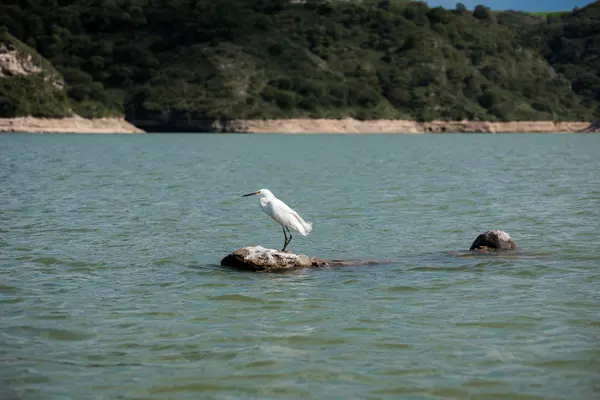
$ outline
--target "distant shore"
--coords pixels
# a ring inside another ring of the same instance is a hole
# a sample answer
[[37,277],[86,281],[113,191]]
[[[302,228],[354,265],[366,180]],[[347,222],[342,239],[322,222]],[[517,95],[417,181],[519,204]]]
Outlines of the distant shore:
[[[182,130],[180,125],[178,131],[227,133],[278,133],[285,134],[304,133],[377,134],[412,134],[435,133],[557,133],[600,132],[600,123],[580,122],[526,121],[500,122],[470,121],[440,121],[420,122],[408,120],[371,120],[363,121],[349,118],[345,119],[307,119],[235,120],[221,122],[199,121],[197,125],[192,121],[187,121],[189,125]],[[91,119],[74,116],[75,117],[51,119],[30,117],[0,118],[0,132],[65,133],[144,133],[144,131],[120,117]]]
[[288,133],[345,133],[350,134],[373,133],[384,133],[389,134],[402,133],[411,134],[434,133],[572,133],[586,131],[598,131],[599,125],[588,122],[521,121],[509,122],[457,121],[440,121],[420,122],[408,120],[370,120],[364,121],[353,119],[283,119],[279,120],[237,120],[227,122],[221,131],[259,133],[271,133],[275,132]]
[[144,133],[144,131],[127,122],[124,118],[115,117],[91,119],[76,116],[65,118],[40,118],[28,117],[6,118],[0,118],[0,132],[58,133],[92,133],[97,134],[122,133]]

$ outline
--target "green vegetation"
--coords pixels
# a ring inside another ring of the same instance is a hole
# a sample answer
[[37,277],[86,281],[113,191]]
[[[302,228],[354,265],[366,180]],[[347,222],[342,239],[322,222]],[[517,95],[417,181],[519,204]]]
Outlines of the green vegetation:
[[556,17],[560,18],[561,17],[566,16],[571,13],[563,11],[554,11],[552,12],[529,12],[528,14],[532,15],[532,16],[545,18],[552,17],[550,18]]
[[[304,3],[276,0],[4,0],[0,6],[0,24],[51,62],[63,76],[73,111],[88,117],[122,113],[133,120],[166,115],[198,119],[318,117],[332,118],[351,117],[362,119],[383,118],[473,120],[588,120],[600,117],[600,57],[600,2],[572,12],[540,16],[515,12],[496,13],[481,5],[470,11],[459,3],[454,10],[428,7],[425,3],[394,0],[336,1],[308,0]],[[28,109],[17,107],[19,114]],[[6,96],[1,85],[0,96]]]
[[69,103],[64,91],[53,87],[47,83],[41,75],[34,75],[32,76],[19,76],[8,79],[0,79],[0,117],[32,116],[37,117],[64,117],[72,114],[69,107]]
[[574,91],[583,99],[582,104],[587,108],[595,111],[595,117],[600,119],[600,1],[582,9],[578,9],[559,17],[548,17],[547,22],[540,31],[534,31],[527,35],[530,46],[539,46],[545,58],[553,67],[556,72],[570,83]]
[[8,78],[0,78],[0,117],[30,116],[41,117],[64,117],[72,114],[67,96],[63,89],[64,83],[60,75],[51,64],[32,49],[4,31],[0,31],[0,45],[7,49],[16,50],[19,56],[29,58],[21,62],[40,69],[36,72],[29,75],[20,75]]

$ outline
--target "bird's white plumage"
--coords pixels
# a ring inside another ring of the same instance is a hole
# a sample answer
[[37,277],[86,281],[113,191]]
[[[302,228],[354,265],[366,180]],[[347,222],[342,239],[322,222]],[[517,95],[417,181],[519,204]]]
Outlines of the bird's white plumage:
[[263,211],[281,225],[295,230],[304,236],[307,236],[312,230],[312,223],[304,221],[299,215],[299,214],[292,209],[282,201],[275,197],[271,191],[267,189],[262,189],[257,192],[261,196],[260,201],[260,205]]
[[[297,212],[292,209],[282,201],[275,197],[271,191],[267,189],[262,189],[256,192],[248,194],[243,196],[257,195],[261,196],[259,201],[261,209],[268,215],[281,225],[282,225],[285,239],[282,251],[284,251],[292,238],[291,232],[289,232],[290,228],[300,233],[301,235],[306,236],[312,231],[312,223],[304,221]],[[286,228],[289,234],[289,240],[286,234]]]

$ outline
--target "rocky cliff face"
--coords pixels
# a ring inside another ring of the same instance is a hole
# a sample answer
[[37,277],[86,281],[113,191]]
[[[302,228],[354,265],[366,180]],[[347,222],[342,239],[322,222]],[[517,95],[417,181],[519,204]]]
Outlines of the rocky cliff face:
[[0,77],[11,77],[21,75],[29,75],[33,73],[38,73],[42,71],[40,67],[34,64],[31,55],[20,52],[11,44],[0,43]]
[[27,76],[33,74],[41,73],[45,75],[46,79],[56,87],[61,89],[65,86],[61,76],[56,71],[44,69],[42,66],[35,62],[33,55],[19,49],[9,42],[0,42],[0,78],[8,78],[18,76]]

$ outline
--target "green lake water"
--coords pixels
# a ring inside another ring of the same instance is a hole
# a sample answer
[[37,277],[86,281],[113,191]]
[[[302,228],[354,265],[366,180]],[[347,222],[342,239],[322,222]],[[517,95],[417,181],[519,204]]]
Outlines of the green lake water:
[[[600,391],[600,135],[131,135],[62,135],[2,134],[0,144],[0,399],[17,399],[598,399]],[[266,187],[315,226],[308,238],[295,235],[289,250],[323,258],[382,260],[382,264],[296,271],[288,274],[247,273],[219,266],[220,260],[231,251],[250,245],[279,248],[284,244],[281,228],[260,210],[257,198],[240,198],[244,194]],[[504,229],[522,249],[518,255],[465,255],[476,235],[488,229]]]

